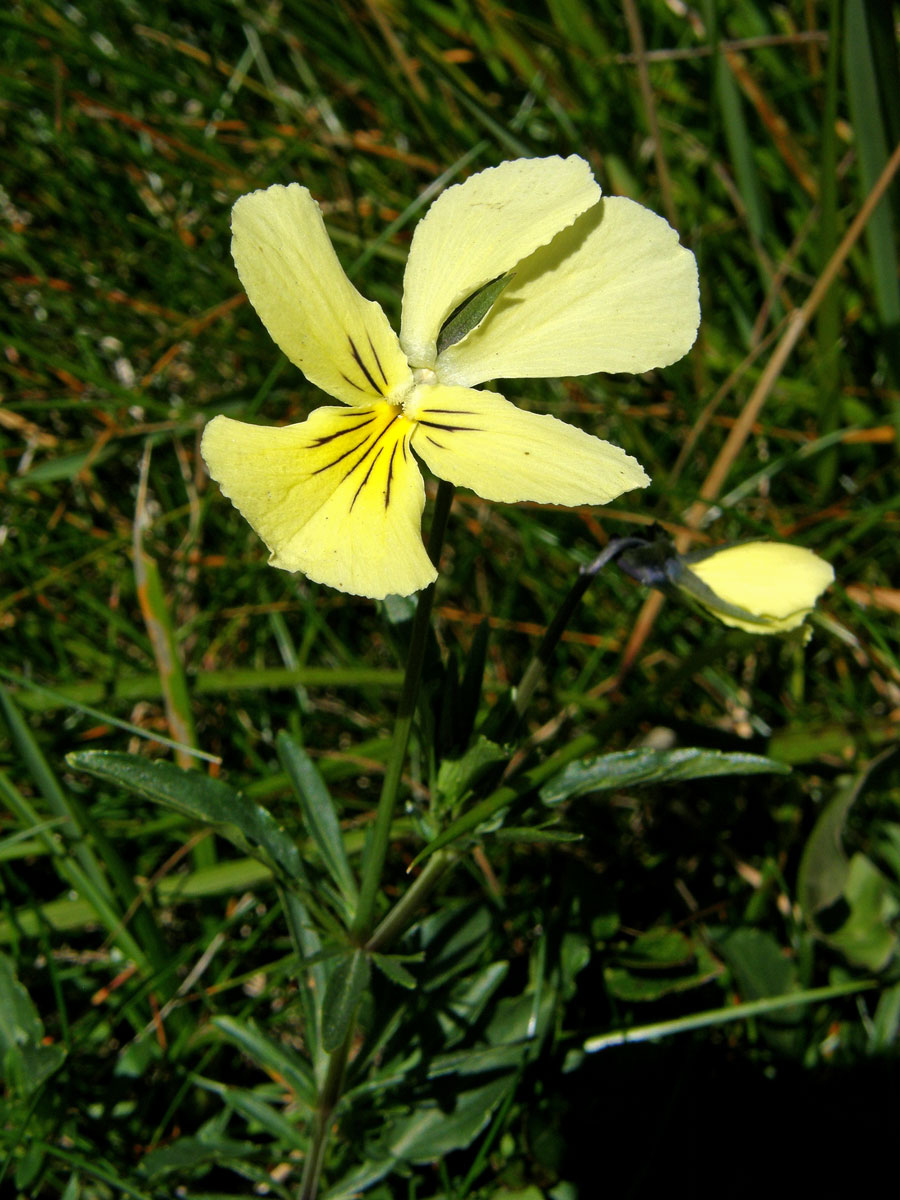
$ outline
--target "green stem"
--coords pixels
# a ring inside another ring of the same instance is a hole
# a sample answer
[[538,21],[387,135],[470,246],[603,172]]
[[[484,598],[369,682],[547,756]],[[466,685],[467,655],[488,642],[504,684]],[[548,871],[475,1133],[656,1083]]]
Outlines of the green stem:
[[417,878],[396,904],[389,911],[377,927],[365,947],[366,951],[374,953],[385,949],[408,928],[412,920],[446,872],[459,857],[455,851],[447,849],[435,853]]
[[346,1068],[355,1031],[355,1018],[344,1042],[331,1056],[326,1074],[317,1103],[310,1147],[305,1162],[298,1200],[315,1200],[327,1145],[333,1114],[341,1094]]
[[[364,855],[359,901],[350,934],[352,940],[368,949],[376,949],[369,944],[378,892],[388,848],[398,792],[415,710],[424,659],[435,588],[433,583],[419,595],[411,632],[406,668],[388,763],[371,838]],[[331,1055],[318,1100],[308,1155],[305,1162],[298,1200],[315,1200],[317,1193],[334,1112],[340,1098],[356,1024],[354,1019],[344,1042]],[[429,557],[437,569],[454,490],[450,483],[439,481],[428,545]],[[423,900],[425,870],[409,891],[418,888],[417,895]],[[429,877],[436,884],[439,871],[436,867]],[[403,908],[404,914],[411,911],[408,905]],[[404,896],[397,909],[409,898]]]
[[[377,897],[390,838],[399,787],[415,711],[430,622],[435,587],[433,583],[420,593],[412,627],[406,668],[388,762],[371,838],[364,855],[359,901],[350,934],[355,943],[365,943],[371,932]],[[453,486],[441,480],[438,488],[428,546],[429,556],[437,568],[453,494]]]
[[530,661],[516,690],[514,706],[518,718],[523,715],[537,685],[542,677],[560,639],[583,596],[599,571],[623,551],[631,547],[645,545],[645,539],[625,537],[613,539],[599,555],[588,565],[579,569],[578,577],[548,627],[538,649]]

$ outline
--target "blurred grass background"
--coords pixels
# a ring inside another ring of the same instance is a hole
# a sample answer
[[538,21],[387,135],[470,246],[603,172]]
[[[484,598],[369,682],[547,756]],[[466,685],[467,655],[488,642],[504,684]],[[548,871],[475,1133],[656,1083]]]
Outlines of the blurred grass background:
[[[272,745],[279,728],[299,730],[341,803],[351,849],[372,815],[400,676],[377,606],[270,569],[261,543],[207,479],[196,447],[204,421],[218,412],[273,424],[302,419],[322,398],[278,353],[242,295],[229,255],[229,206],[246,190],[298,180],[318,197],[343,264],[396,323],[406,245],[434,187],[512,156],[581,153],[603,186],[665,214],[699,259],[703,322],[693,353],[661,374],[506,384],[509,397],[574,421],[636,454],[655,482],[608,508],[569,512],[456,498],[436,605],[445,650],[464,653],[484,616],[490,620],[488,694],[516,679],[577,568],[610,538],[657,522],[702,544],[749,536],[795,539],[833,562],[838,576],[810,646],[735,636],[615,575],[589,593],[531,716],[538,747],[591,729],[619,749],[651,740],[764,752],[796,768],[790,777],[626,792],[573,805],[569,824],[586,838],[572,848],[491,846],[448,886],[446,911],[482,914],[468,931],[468,965],[505,964],[500,999],[528,996],[557,969],[551,1030],[509,1101],[437,1168],[399,1151],[371,1195],[594,1197],[598,1178],[635,1196],[681,1172],[689,1184],[728,1171],[725,1195],[749,1195],[776,1162],[767,1150],[730,1172],[737,1150],[781,1122],[832,1140],[806,1173],[864,1170],[851,1149],[862,1128],[876,1141],[900,1014],[894,952],[900,856],[897,771],[889,757],[899,715],[896,441],[900,408],[900,187],[894,179],[862,230],[853,226],[900,142],[897,5],[831,0],[786,4],[616,0],[216,3],[13,3],[3,14],[2,336],[0,426],[0,646],[5,724],[0,721],[3,996],[34,1056],[6,1057],[3,1188],[34,1197],[191,1196],[292,1193],[306,1125],[290,1083],[236,1027],[301,1050],[290,954],[275,893],[257,866],[183,822],[67,771],[64,754],[84,746],[128,749],[210,769],[165,738],[222,758],[216,769],[298,829],[296,807]],[[879,866],[882,881],[855,944],[813,937],[798,909],[798,865],[816,820],[837,794],[853,796],[845,844]],[[675,1041],[582,1055],[591,1036],[797,989],[867,980],[876,967],[877,988],[792,1011],[786,1020],[704,1027]],[[335,1150],[334,1182],[379,1121],[415,1100],[376,1088],[373,1059],[356,1082],[369,1108]],[[398,826],[398,857],[416,852]],[[422,795],[414,757],[411,796]]]

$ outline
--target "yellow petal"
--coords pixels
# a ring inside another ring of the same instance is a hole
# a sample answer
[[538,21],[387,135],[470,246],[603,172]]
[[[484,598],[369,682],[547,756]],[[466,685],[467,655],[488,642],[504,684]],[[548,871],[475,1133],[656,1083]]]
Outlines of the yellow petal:
[[277,185],[240,197],[232,211],[232,256],[249,299],[273,340],[312,383],[345,403],[356,405],[385,397],[406,384],[411,375],[396,336],[379,304],[365,300],[348,280],[330,242],[319,207],[307,189],[295,184]]
[[257,427],[218,415],[204,430],[201,449],[211,475],[268,546],[272,565],[291,571],[301,571],[314,580],[346,592],[380,599],[390,593],[406,595],[429,585],[437,576],[422,543],[420,527],[425,494],[421,474],[408,448],[412,427],[397,407],[382,403],[348,409],[329,407],[317,409],[305,422],[278,428]]
[[720,620],[729,625],[757,632],[782,632],[799,626],[812,609],[817,599],[834,580],[834,572],[832,566],[804,547],[781,543],[751,542],[714,551],[701,557],[687,556],[685,561],[691,573],[696,576],[726,605],[736,606],[747,614],[746,618],[722,611],[702,597],[698,597]]
[[483,498],[502,502],[533,501],[571,506],[604,503],[633,488],[646,486],[650,480],[636,461],[619,448],[552,417],[523,411],[495,393],[453,387],[420,385],[405,404],[406,414],[417,422],[412,442],[415,451],[438,477],[473,490]]
[[489,379],[580,375],[596,372],[639,372],[670,364],[683,356],[694,342],[700,318],[696,261],[692,253],[678,244],[678,235],[662,218],[626,198],[606,198],[517,267],[514,277],[480,325],[439,357],[436,370],[443,382],[469,386]]
[[433,367],[438,331],[456,307],[485,284],[511,270],[521,260],[546,243],[600,199],[600,192],[587,163],[576,155],[564,160],[556,157],[512,160],[484,170],[443,192],[416,227],[405,271],[401,343],[413,367]]

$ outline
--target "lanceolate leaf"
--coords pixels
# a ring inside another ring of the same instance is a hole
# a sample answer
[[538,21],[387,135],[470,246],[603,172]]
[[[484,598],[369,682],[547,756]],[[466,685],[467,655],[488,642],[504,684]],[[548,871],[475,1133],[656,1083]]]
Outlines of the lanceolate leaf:
[[714,776],[764,774],[787,774],[790,769],[783,764],[764,757],[740,752],[730,753],[693,748],[670,750],[637,749],[571,762],[560,773],[541,788],[540,795],[545,804],[553,805],[585,793],[640,784],[665,783]]
[[336,1050],[345,1040],[355,1019],[359,1002],[369,983],[371,970],[368,956],[360,949],[356,949],[336,964],[328,981],[324,1004],[322,1037],[324,1049],[330,1053]]
[[151,761],[127,754],[108,751],[77,751],[66,756],[69,765],[110,783],[114,783],[200,822],[215,826],[221,833],[247,853],[263,861],[280,877],[290,881],[302,878],[303,868],[296,845],[267,809],[254,803],[224,783],[196,771],[187,771],[166,762]]
[[458,1093],[448,1113],[434,1101],[420,1105],[411,1116],[401,1118],[390,1131],[388,1144],[392,1154],[407,1161],[416,1162],[430,1162],[454,1150],[464,1148],[470,1144],[487,1123],[493,1111],[515,1085],[515,1073],[510,1073],[479,1087]]
[[283,1043],[275,1042],[251,1020],[240,1021],[228,1016],[216,1016],[212,1022],[226,1038],[230,1040],[261,1067],[274,1075],[278,1075],[293,1092],[296,1098],[309,1108],[314,1108],[316,1099],[314,1082],[308,1064]]
[[282,763],[289,776],[302,808],[305,824],[322,857],[323,863],[348,904],[355,908],[358,892],[345,850],[343,838],[333,800],[315,765],[299,742],[283,730],[277,738],[278,753]]
[[418,986],[416,977],[410,973],[397,957],[373,954],[372,959],[376,967],[380,969],[386,977],[395,983],[409,990],[413,990]]

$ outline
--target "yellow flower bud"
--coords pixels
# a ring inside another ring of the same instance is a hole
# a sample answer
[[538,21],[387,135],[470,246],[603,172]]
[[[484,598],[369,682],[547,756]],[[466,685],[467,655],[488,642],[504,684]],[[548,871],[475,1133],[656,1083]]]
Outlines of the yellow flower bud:
[[791,630],[801,625],[819,597],[834,580],[833,567],[805,547],[782,543],[755,541],[686,555],[681,561],[683,565],[676,583],[725,624],[757,633],[776,633]]

